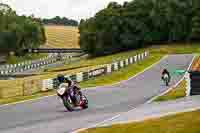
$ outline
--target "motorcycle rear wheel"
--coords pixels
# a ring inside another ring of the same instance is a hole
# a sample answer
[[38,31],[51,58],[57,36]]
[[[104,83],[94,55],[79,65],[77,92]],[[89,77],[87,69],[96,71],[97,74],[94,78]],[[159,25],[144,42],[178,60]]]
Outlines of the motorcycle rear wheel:
[[166,86],[168,86],[169,85],[167,80],[166,82]]
[[84,103],[81,107],[84,109],[87,109],[88,107],[88,101],[86,96],[84,95],[82,95],[82,98],[84,98]]

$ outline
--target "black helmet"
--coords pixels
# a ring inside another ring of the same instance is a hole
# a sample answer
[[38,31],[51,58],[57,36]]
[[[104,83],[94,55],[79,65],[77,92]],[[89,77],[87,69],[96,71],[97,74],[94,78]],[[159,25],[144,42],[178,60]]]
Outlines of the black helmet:
[[63,81],[64,83],[65,78],[63,74],[58,74],[57,76],[57,80],[62,83]]
[[58,73],[57,78],[64,78],[64,75],[63,74],[59,74]]

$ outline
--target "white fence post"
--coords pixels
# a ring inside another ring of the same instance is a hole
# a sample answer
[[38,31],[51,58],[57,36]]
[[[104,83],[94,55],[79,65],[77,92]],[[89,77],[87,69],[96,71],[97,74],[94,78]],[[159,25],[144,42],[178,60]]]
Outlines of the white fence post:
[[129,60],[130,60],[130,64],[134,63],[133,62],[133,57],[130,57]]
[[118,62],[114,63],[114,70],[118,70],[118,63],[116,63]]
[[188,72],[187,71],[185,76],[186,82],[186,96],[190,96],[191,90],[191,84],[190,73]]
[[76,76],[76,81],[79,82],[83,81],[83,73],[81,72],[79,73],[77,73]]
[[124,66],[124,61],[120,61],[120,67],[123,68]]
[[149,52],[147,51],[145,51],[145,56],[148,56],[149,54]]
[[134,56],[134,61],[137,62],[137,56],[138,55]]
[[126,66],[129,65],[129,59],[127,59],[126,58],[125,63]]
[[42,81],[42,86],[41,91],[45,91],[53,89],[53,80],[51,79],[47,79]]
[[144,58],[144,53],[142,53],[141,55],[142,57],[142,61]]
[[112,66],[113,65],[109,64],[107,66],[107,73],[111,73],[112,71]]
[[8,73],[8,71],[5,71],[6,76]]
[[138,54],[138,61],[142,60],[141,59],[141,54]]

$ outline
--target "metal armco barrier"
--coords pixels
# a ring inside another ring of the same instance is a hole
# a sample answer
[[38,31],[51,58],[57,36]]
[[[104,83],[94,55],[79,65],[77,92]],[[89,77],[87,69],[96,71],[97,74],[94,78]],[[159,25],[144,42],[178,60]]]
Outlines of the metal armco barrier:
[[101,75],[106,74],[107,70],[106,72],[106,67],[101,67],[103,68],[100,68],[89,71],[88,75],[90,75],[87,77],[91,78],[96,77]]
[[74,52],[79,53],[83,52],[82,51],[81,49],[75,48],[68,49],[66,48],[37,48],[33,49],[27,49],[23,50],[26,52],[33,53],[76,53]]
[[[7,75],[13,73],[19,72],[23,72],[27,70],[35,69],[43,66],[57,62],[57,56],[55,57],[46,57],[42,59],[39,59],[35,61],[30,61],[17,64],[3,65],[0,66],[0,75]],[[65,57],[65,55],[63,59],[62,59],[63,61],[70,58],[73,58],[73,56],[69,56]]]

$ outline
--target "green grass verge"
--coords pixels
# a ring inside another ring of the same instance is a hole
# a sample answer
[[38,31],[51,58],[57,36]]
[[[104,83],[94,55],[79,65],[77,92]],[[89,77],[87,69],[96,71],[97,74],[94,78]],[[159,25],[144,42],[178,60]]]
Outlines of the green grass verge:
[[173,100],[187,96],[186,95],[186,82],[184,79],[177,87],[172,89],[171,91],[164,95],[159,97],[153,101],[162,101]]
[[[89,79],[91,80],[85,81],[80,83],[81,88],[92,87],[104,85],[107,85],[112,84],[118,82],[122,80],[125,80],[133,76],[146,68],[154,63],[158,61],[162,58],[162,55],[160,54],[156,54],[150,56],[144,60],[135,64],[128,66],[127,67],[115,72],[111,73],[110,75],[100,76],[94,79]],[[25,100],[32,99],[44,96],[46,96],[51,95],[56,93],[54,91],[50,91],[48,92],[38,93],[34,95],[28,96],[21,96],[12,98],[8,98],[0,99],[0,104],[4,104],[16,102]]]
[[176,115],[172,115],[164,117],[157,119],[152,119],[141,122],[126,124],[116,125],[108,127],[99,128],[95,128],[80,132],[83,133],[199,133],[200,131],[199,125],[200,121],[200,110],[197,111],[189,112],[185,113],[181,113]]
[[19,96],[10,98],[6,98],[0,99],[0,105],[11,103],[20,102],[18,101],[23,101],[27,100],[34,99],[45,96],[47,96],[55,94],[55,91],[51,90],[53,91],[43,92],[38,93],[28,96]]

